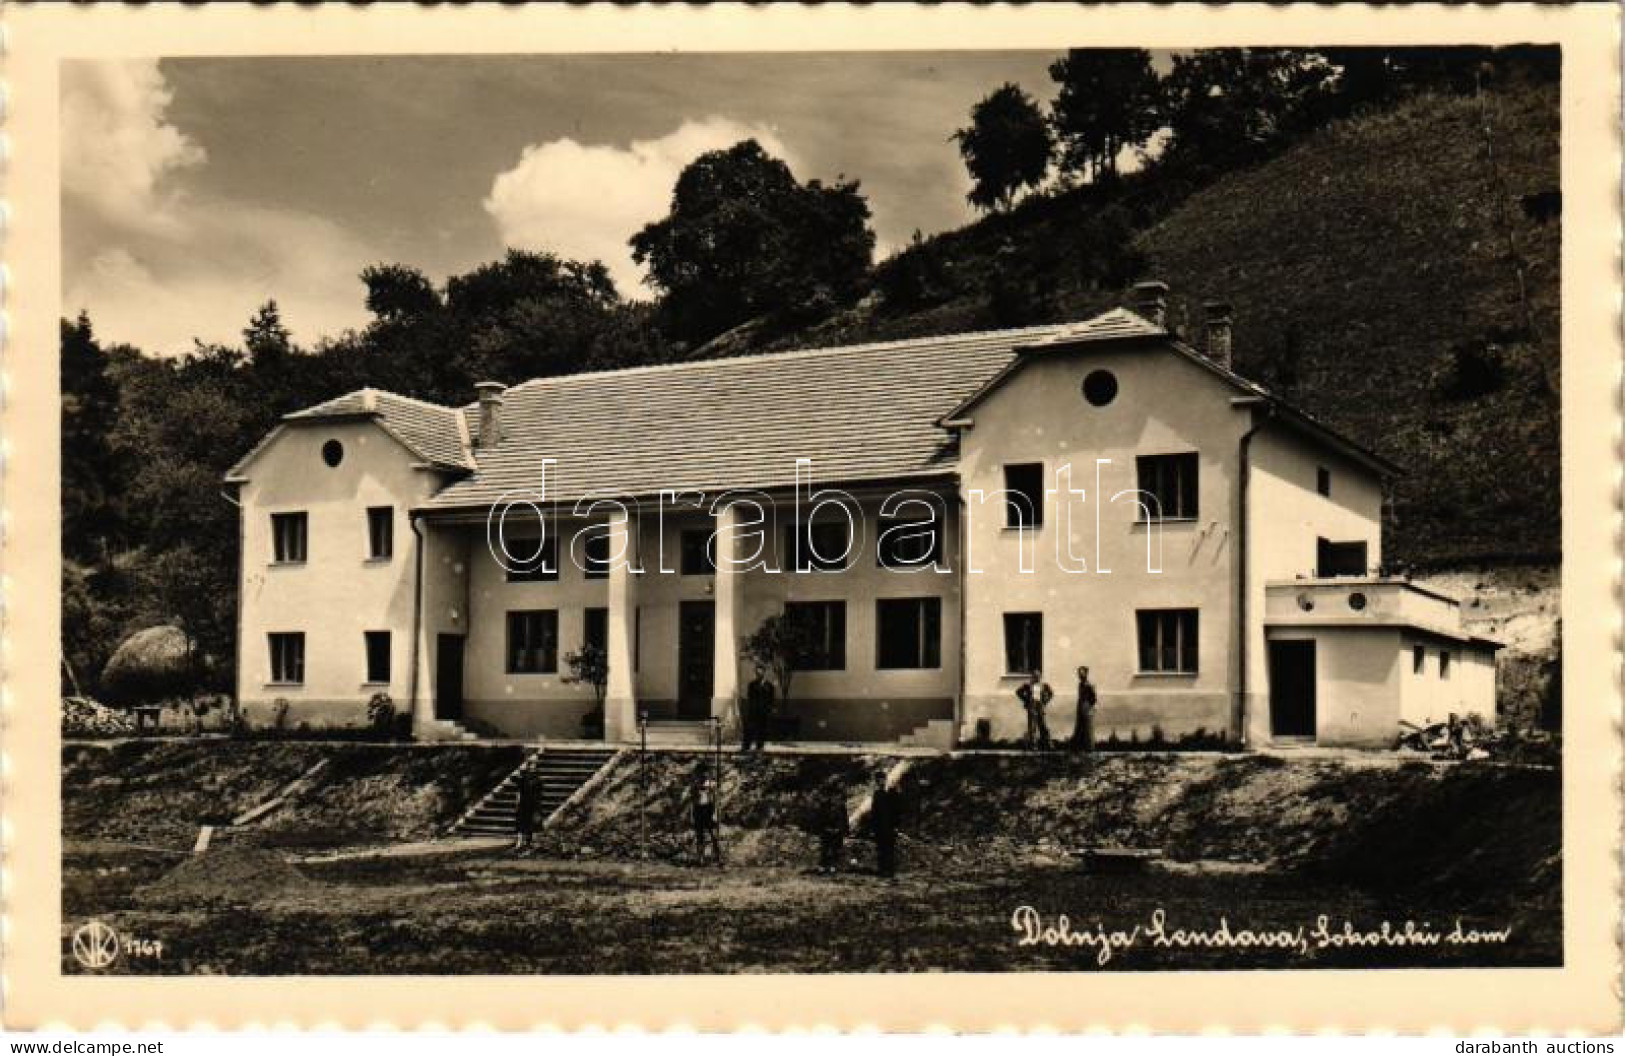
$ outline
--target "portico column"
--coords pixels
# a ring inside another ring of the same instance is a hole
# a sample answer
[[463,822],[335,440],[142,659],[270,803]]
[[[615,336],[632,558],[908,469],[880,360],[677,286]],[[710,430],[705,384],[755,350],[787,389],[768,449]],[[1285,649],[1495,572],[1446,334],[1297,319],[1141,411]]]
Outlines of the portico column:
[[722,720],[725,735],[732,736],[739,728],[738,696],[740,691],[739,646],[742,632],[743,574],[737,563],[740,547],[738,536],[739,515],[732,505],[723,508],[716,518],[715,612],[712,716]]
[[632,570],[636,566],[638,523],[637,517],[623,510],[610,516],[608,546],[611,557],[607,588],[608,631],[607,644],[607,683],[605,697],[605,740],[631,743],[638,738],[636,678],[634,667],[638,577]]

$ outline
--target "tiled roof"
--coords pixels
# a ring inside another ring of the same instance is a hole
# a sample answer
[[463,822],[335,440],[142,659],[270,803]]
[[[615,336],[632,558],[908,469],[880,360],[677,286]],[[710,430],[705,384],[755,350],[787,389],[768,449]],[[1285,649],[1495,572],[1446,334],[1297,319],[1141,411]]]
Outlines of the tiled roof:
[[568,502],[586,495],[651,496],[660,491],[782,487],[794,481],[796,458],[812,459],[812,481],[823,482],[891,479],[951,470],[950,438],[936,423],[938,418],[1013,360],[1016,349],[1058,332],[1058,325],[769,354],[537,379],[509,388],[503,395],[501,443],[477,452],[478,472],[453,484],[424,505],[440,509],[486,505],[511,490],[540,487],[542,457],[556,459],[548,480],[547,496]]
[[1167,331],[1134,312],[1121,308],[1116,308],[1086,320],[1059,325],[1047,336],[1028,343],[1034,348],[1042,348],[1049,345],[1071,345],[1085,342],[1147,337],[1167,336]]
[[1045,351],[1096,341],[1157,338],[1289,415],[1288,422],[1387,471],[1391,466],[1185,345],[1134,312],[1116,309],[1082,322],[671,364],[535,379],[504,391],[500,442],[487,451],[471,447],[469,438],[478,434],[477,406],[444,407],[368,388],[286,416],[288,421],[369,414],[423,459],[437,465],[474,470],[423,504],[426,510],[482,508],[510,492],[541,489],[543,459],[555,460],[548,471],[546,496],[566,503],[586,496],[650,497],[666,489],[700,491],[783,487],[793,484],[797,458],[812,459],[811,482],[827,483],[919,477],[953,470],[953,440],[942,420],[967,410],[1017,366],[1017,350]]
[[355,391],[314,406],[284,416],[284,420],[291,421],[358,416],[374,416],[382,427],[427,463],[454,469],[473,469],[474,465],[469,454],[466,429],[457,410],[378,389],[367,388]]

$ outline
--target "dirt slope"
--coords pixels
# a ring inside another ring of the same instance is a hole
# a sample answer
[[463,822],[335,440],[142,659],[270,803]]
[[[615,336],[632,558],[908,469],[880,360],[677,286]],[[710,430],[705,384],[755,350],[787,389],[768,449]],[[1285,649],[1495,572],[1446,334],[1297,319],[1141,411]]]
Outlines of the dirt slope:
[[[1284,759],[1262,755],[1124,755],[1104,756],[1093,762],[1065,756],[985,755],[913,759],[901,786],[905,802],[904,848],[916,863],[940,859],[988,866],[1064,856],[1084,844],[1156,848],[1175,861],[1222,860],[1334,871],[1372,884],[1441,885],[1463,892],[1528,881],[1560,848],[1559,776],[1554,772],[1486,765],[1439,766],[1384,757]],[[721,809],[731,859],[742,864],[812,863],[815,843],[803,821],[819,795],[842,794],[852,806],[863,802],[873,771],[896,760],[857,757],[776,755],[724,761]],[[685,794],[699,757],[667,754],[639,763],[635,754],[621,758],[594,797],[561,815],[545,842],[550,853],[593,858],[679,857],[687,852]]]
[[268,800],[325,758],[327,764],[296,797],[255,823],[231,834],[232,839],[297,846],[378,842],[435,836],[522,761],[524,749],[510,746],[432,746],[153,740],[66,745],[62,754],[63,830],[68,837],[113,839],[188,847],[202,824],[223,825],[250,808]]

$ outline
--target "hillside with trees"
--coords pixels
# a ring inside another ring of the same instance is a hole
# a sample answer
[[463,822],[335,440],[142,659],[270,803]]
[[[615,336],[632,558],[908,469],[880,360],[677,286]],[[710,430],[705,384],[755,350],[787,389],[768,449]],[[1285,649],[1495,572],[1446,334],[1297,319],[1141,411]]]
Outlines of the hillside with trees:
[[224,471],[285,413],[366,384],[445,403],[467,402],[475,384],[685,359],[1082,318],[1119,302],[1132,282],[1153,276],[1172,284],[1174,326],[1195,330],[1205,299],[1236,306],[1235,365],[1408,469],[1394,487],[1388,558],[1418,569],[1558,557],[1559,270],[1558,92],[1555,49],[1229,50],[1182,54],[1159,76],[1144,52],[1069,52],[1053,64],[1051,85],[993,85],[961,130],[943,130],[965,157],[980,221],[914,243],[879,263],[860,181],[802,182],[752,140],[700,156],[680,175],[667,216],[627,236],[652,278],[653,301],[628,299],[600,264],[521,250],[438,283],[404,262],[380,262],[359,276],[370,323],[299,348],[269,298],[235,344],[201,345],[182,359],[153,359],[80,317],[62,323],[65,680],[95,693],[105,662],[130,632],[160,624],[183,627],[194,645],[199,683],[229,687],[235,614],[236,511],[220,493]]

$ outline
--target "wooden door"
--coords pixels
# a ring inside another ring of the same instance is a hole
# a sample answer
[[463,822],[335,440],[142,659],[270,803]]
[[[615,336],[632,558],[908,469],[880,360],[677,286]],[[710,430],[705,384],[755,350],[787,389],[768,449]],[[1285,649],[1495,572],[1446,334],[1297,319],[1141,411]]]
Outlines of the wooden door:
[[685,601],[680,604],[678,656],[678,719],[704,719],[709,717],[714,684],[715,608],[712,601]]
[[457,721],[463,716],[464,636],[457,634],[439,634],[437,640],[436,689],[435,694],[435,716],[439,719]]
[[1271,732],[1276,737],[1314,737],[1316,730],[1316,653],[1314,641],[1269,641],[1268,651],[1270,690]]

